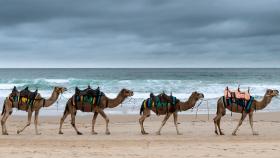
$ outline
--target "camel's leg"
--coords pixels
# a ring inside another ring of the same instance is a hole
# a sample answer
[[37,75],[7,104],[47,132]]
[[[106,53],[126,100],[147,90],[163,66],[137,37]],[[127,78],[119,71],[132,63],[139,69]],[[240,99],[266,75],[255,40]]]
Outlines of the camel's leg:
[[163,121],[162,122],[162,123],[159,129],[156,133],[158,135],[160,135],[161,130],[163,126],[164,126],[166,122],[169,118],[170,117],[170,113],[167,113]]
[[213,120],[214,120],[215,129],[215,133],[218,135],[219,135],[218,131],[218,127],[217,123],[218,121],[222,116],[221,112],[220,114],[219,112]]
[[35,127],[35,131],[36,135],[40,135],[41,133],[38,132],[38,128],[37,125],[38,127],[38,122],[39,110],[36,110],[35,113],[34,123]]
[[98,112],[94,112],[94,115],[92,121],[92,134],[94,134],[94,135],[98,133],[96,132],[95,132],[94,128],[98,114]]
[[66,111],[62,117],[60,121],[59,134],[63,134],[62,130],[62,126],[65,120],[70,113],[69,111]]
[[176,112],[173,113],[174,119],[174,124],[176,128],[177,134],[178,135],[183,135],[179,132],[178,125],[178,121],[177,123],[178,117],[178,113]]
[[28,120],[26,125],[21,129],[17,130],[17,134],[19,134],[24,131],[26,127],[30,126],[31,122],[32,114],[33,113],[30,108],[28,111]]
[[247,115],[247,113],[245,112],[243,112],[240,120],[239,121],[239,122],[236,128],[233,132],[232,135],[236,135],[236,133],[238,129],[242,124],[242,123],[246,117]]
[[3,135],[8,135],[8,134],[6,126],[6,122],[8,118],[12,113],[12,103],[8,102],[8,99],[6,99],[4,100],[3,109],[3,116],[1,120],[2,132]]
[[71,114],[71,124],[72,126],[75,130],[78,135],[82,135],[83,134],[79,131],[78,130],[75,124],[75,121],[76,111],[73,111]]
[[[224,106],[224,104],[222,98],[220,98],[217,103],[217,110],[216,117],[212,120],[214,120],[215,130],[215,132],[218,136],[220,132],[220,135],[224,135],[224,134],[221,130],[220,126],[220,122],[223,115],[224,116],[226,112],[226,110]],[[219,128],[219,132],[218,134],[218,130]]]
[[258,134],[255,130],[254,132],[253,123],[253,112],[250,112],[249,115],[249,120],[252,132],[253,135],[258,135]]
[[103,110],[100,110],[99,112],[104,119],[105,119],[106,123],[106,130],[105,134],[110,135],[110,132],[108,128],[109,120],[109,119],[106,114],[105,114]]
[[220,135],[224,135],[223,131],[222,133],[220,126],[221,118],[221,116],[217,121],[218,128],[220,133]]
[[139,119],[139,121],[141,129],[141,133],[144,135],[148,134],[145,130],[143,124],[146,118],[150,116],[150,111],[148,108],[147,110],[145,109],[143,114]]
[[3,135],[8,135],[7,129],[6,126],[6,122],[10,114],[8,113],[10,112],[5,112],[3,115],[2,120],[1,118],[2,132]]

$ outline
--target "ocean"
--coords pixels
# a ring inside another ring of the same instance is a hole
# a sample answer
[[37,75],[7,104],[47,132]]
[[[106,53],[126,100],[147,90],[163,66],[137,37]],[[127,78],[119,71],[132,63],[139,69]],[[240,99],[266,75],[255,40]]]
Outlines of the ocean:
[[[73,95],[76,86],[82,89],[89,85],[93,88],[99,87],[108,97],[114,98],[123,87],[134,91],[134,96],[125,100],[119,107],[112,109],[106,109],[106,112],[113,114],[138,114],[142,101],[149,97],[150,92],[157,94],[164,91],[168,94],[172,94],[184,102],[193,91],[202,92],[208,102],[210,113],[216,113],[216,103],[218,98],[223,95],[223,92],[226,86],[232,89],[237,89],[238,84],[243,91],[250,88],[251,94],[257,99],[261,99],[267,88],[276,89],[280,90],[280,69],[234,69],[190,68],[159,69],[149,68],[130,69],[120,68],[113,69],[101,68],[61,69],[0,69],[0,107],[2,107],[4,98],[10,93],[12,88],[16,85],[20,90],[27,86],[32,90],[38,89],[42,96],[48,98],[52,91],[54,86],[64,86],[69,90],[62,95],[54,105],[48,108],[45,108],[40,111],[41,115],[62,115],[67,99]],[[280,98],[274,98],[269,106],[260,112],[280,111]],[[205,100],[198,109],[198,113],[209,113]],[[23,115],[26,113],[14,109],[14,114],[19,115]],[[197,110],[191,110],[181,113],[188,114],[194,114]],[[80,111],[79,114],[83,115]]]

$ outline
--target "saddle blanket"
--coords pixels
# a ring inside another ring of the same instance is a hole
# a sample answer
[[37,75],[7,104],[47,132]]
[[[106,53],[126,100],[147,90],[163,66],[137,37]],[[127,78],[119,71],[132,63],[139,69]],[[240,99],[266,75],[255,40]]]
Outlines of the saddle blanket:
[[231,97],[232,98],[227,98],[224,96],[223,95],[224,106],[228,109],[232,111],[233,106],[235,105],[237,106],[236,108],[238,113],[240,111],[241,113],[244,109],[245,111],[245,112],[249,113],[251,109],[252,104],[254,99],[255,98],[251,96],[249,100],[248,101],[244,99],[240,99]]

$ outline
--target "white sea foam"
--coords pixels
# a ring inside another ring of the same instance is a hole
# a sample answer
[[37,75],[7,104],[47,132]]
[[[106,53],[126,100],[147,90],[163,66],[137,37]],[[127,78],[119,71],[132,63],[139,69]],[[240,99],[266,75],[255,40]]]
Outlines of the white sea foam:
[[[124,102],[121,106],[114,109],[110,109],[109,112],[114,113],[138,113],[140,105],[144,99],[148,98],[151,91],[156,95],[164,90],[166,94],[171,94],[184,102],[190,96],[193,91],[197,91],[203,93],[206,99],[209,100],[209,107],[212,112],[216,110],[216,103],[218,98],[223,95],[223,92],[226,86],[234,90],[238,88],[238,84],[229,82],[212,80],[213,81],[187,80],[154,80],[150,79],[136,80],[99,80],[67,78],[65,79],[38,78],[36,79],[20,79],[2,80],[0,83],[0,102],[2,107],[3,99],[10,93],[12,88],[16,85],[21,91],[25,86],[29,86],[32,91],[38,88],[39,92],[43,97],[48,98],[51,94],[54,86],[63,86],[69,89],[58,99],[58,103],[51,107],[46,109],[45,113],[57,113],[55,111],[63,112],[67,99],[70,98],[74,93],[76,85],[77,86],[82,89],[87,87],[90,83],[93,89],[100,85],[101,90],[109,97],[112,98],[116,97],[118,93],[123,87],[134,91],[134,96]],[[246,91],[249,86],[252,95],[259,99],[263,96],[267,88],[280,89],[280,84],[277,82],[261,82],[257,82],[247,83],[248,82],[241,83],[241,89]],[[280,101],[278,98],[274,98],[270,106],[264,110],[268,111],[271,110],[273,111],[280,110]],[[207,109],[204,103],[201,109],[201,113]]]

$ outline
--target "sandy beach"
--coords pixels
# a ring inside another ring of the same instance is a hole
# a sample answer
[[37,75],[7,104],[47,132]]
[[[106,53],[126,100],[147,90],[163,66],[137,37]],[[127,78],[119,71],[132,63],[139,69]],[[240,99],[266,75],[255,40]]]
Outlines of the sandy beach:
[[223,118],[221,126],[226,135],[217,137],[214,133],[214,126],[212,120],[213,114],[208,122],[208,115],[198,115],[197,119],[192,115],[179,115],[180,130],[184,135],[176,135],[175,129],[173,123],[173,118],[171,118],[163,129],[160,136],[155,134],[160,125],[160,121],[164,118],[162,116],[158,117],[154,115],[147,119],[144,125],[146,129],[150,134],[144,136],[140,134],[140,128],[138,122],[138,115],[130,115],[126,116],[118,115],[110,115],[110,125],[111,135],[105,135],[105,125],[103,120],[99,118],[96,125],[96,130],[99,135],[91,135],[91,115],[85,116],[77,116],[77,126],[83,134],[82,136],[77,136],[70,124],[70,119],[68,118],[63,127],[64,135],[58,135],[59,120],[59,116],[41,116],[39,129],[42,135],[35,135],[33,124],[20,135],[15,134],[17,129],[25,124],[27,118],[23,116],[13,116],[9,118],[7,124],[9,135],[7,136],[0,135],[0,158],[11,157],[19,157],[23,158],[38,157],[42,158],[57,157],[122,157],[126,158],[137,157],[162,157],[252,157],[279,157],[280,151],[280,137],[279,133],[280,129],[280,113],[277,112],[273,113],[256,113],[254,125],[260,135],[254,137],[251,133],[250,127],[247,118],[235,137],[230,134],[237,124],[239,116],[238,114],[231,116],[229,114]]

